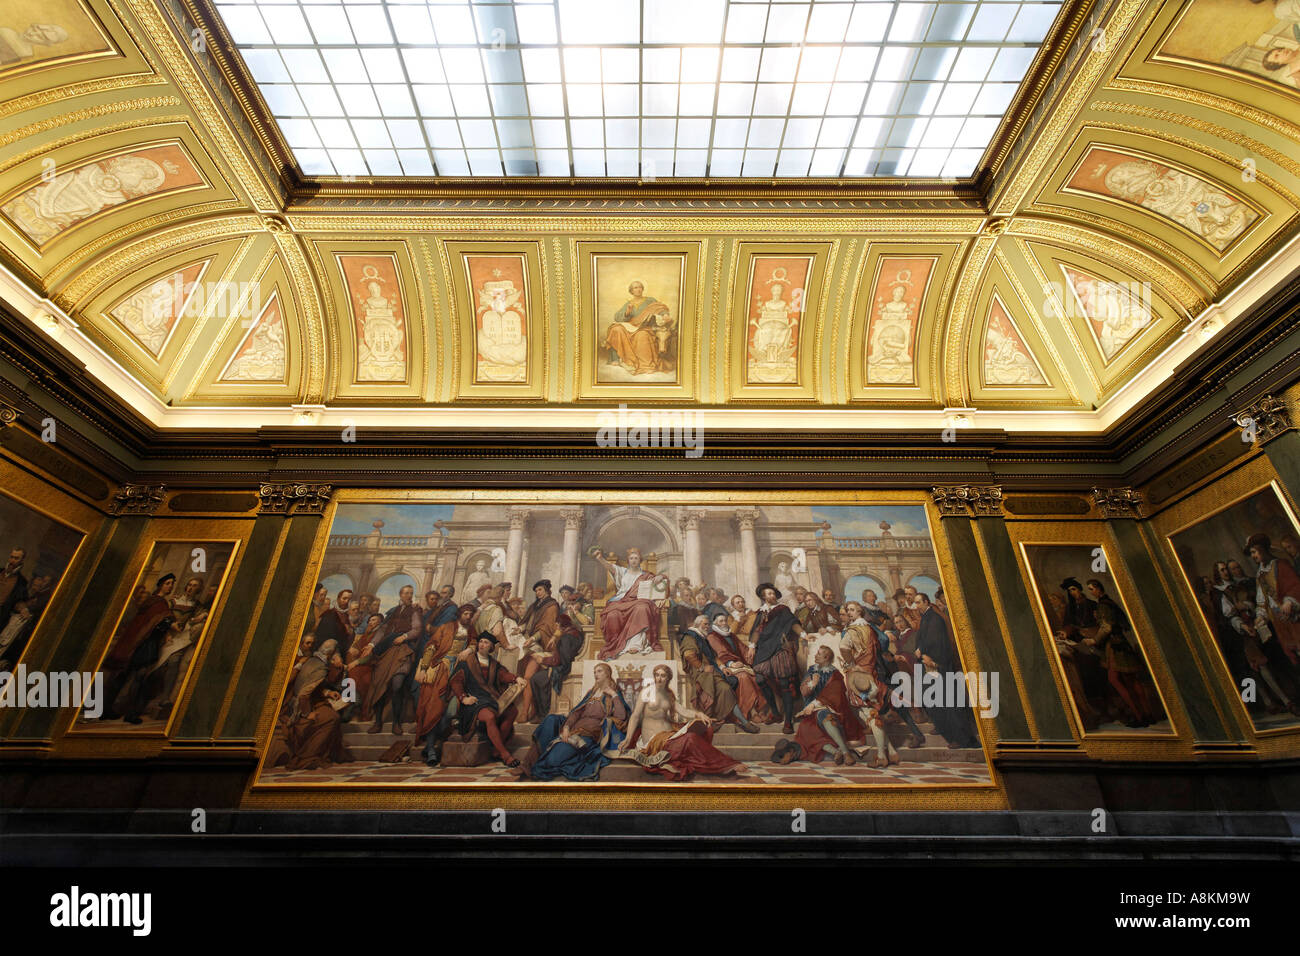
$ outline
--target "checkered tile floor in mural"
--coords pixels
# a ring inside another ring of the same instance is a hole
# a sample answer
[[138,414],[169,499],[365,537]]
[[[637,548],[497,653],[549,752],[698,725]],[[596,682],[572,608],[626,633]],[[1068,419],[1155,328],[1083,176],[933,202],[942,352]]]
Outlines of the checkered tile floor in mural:
[[[988,771],[984,763],[962,762],[915,762],[879,769],[859,765],[845,768],[827,761],[819,764],[800,762],[784,766],[769,762],[747,763],[745,773],[734,777],[697,776],[687,783],[706,783],[712,786],[801,785],[929,785],[934,786],[984,784],[991,783]],[[263,772],[259,782],[266,784],[498,784],[516,781],[515,777],[501,764],[472,768],[430,768],[419,762],[398,763],[355,762],[315,771],[287,771],[279,768]],[[646,772],[643,783],[667,783],[661,777]],[[630,782],[620,776],[618,783]]]

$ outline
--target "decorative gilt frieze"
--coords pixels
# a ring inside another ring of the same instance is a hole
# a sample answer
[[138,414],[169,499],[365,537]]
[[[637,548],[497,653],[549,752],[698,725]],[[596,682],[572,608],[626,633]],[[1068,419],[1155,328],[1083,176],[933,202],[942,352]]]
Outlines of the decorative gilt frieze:
[[1002,516],[1002,490],[1000,486],[989,486],[937,486],[932,489],[932,497],[942,516]]
[[1135,519],[1141,517],[1142,499],[1140,493],[1129,487],[1105,488],[1095,487],[1092,492],[1093,501],[1105,519],[1126,518]]
[[118,489],[109,507],[109,513],[116,516],[139,515],[153,515],[162,502],[166,489],[165,485],[124,484]]
[[0,403],[0,429],[8,428],[16,423],[18,419],[18,412],[16,408],[5,403]]
[[261,502],[258,515],[322,515],[332,495],[332,486],[328,484],[265,483],[260,486],[258,493]]
[[1244,441],[1249,436],[1253,439],[1253,443],[1265,443],[1278,435],[1295,427],[1292,421],[1290,409],[1284,401],[1272,395],[1265,395],[1259,401],[1233,416],[1233,421],[1242,429]]

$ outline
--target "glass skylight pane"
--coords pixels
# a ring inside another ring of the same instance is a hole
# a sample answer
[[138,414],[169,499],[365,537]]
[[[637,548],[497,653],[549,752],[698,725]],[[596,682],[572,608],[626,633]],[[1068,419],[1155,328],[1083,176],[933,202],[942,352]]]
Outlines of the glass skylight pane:
[[1064,4],[1048,0],[409,0],[217,0],[216,4],[304,174],[483,176],[739,176],[752,177],[972,176]]

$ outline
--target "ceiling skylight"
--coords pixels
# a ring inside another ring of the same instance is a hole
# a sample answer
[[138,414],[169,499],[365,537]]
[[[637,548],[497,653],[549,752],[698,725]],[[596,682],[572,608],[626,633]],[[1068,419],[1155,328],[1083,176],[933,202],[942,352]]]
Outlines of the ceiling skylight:
[[215,3],[305,175],[528,177],[966,177],[972,175],[1061,7],[1061,2],[884,2],[873,0],[377,0],[219,0]]

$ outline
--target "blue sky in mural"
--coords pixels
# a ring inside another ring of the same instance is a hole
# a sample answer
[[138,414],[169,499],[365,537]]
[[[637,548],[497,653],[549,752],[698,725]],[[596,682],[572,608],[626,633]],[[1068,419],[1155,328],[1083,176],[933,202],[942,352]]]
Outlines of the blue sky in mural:
[[881,533],[880,524],[884,520],[891,525],[890,533],[895,536],[926,536],[930,535],[924,507],[919,506],[829,506],[812,508],[814,519],[828,521],[832,526],[832,534],[841,537],[879,537]]
[[450,521],[455,506],[448,504],[343,504],[337,509],[331,534],[369,534],[373,529],[373,521],[384,520],[383,534],[387,536],[426,535],[433,533],[435,522],[439,520]]

